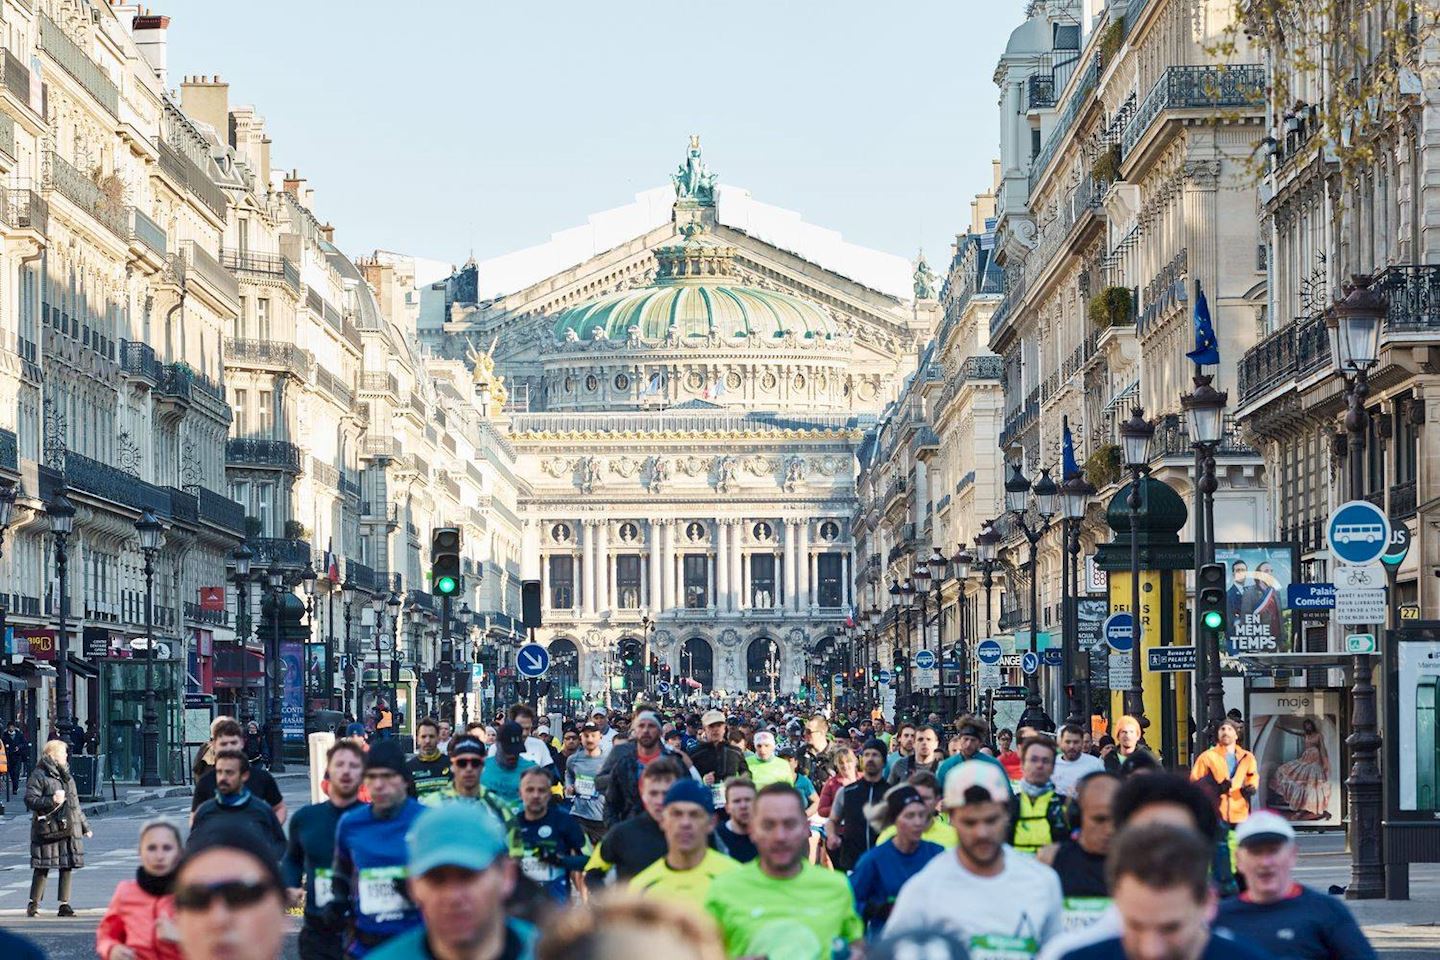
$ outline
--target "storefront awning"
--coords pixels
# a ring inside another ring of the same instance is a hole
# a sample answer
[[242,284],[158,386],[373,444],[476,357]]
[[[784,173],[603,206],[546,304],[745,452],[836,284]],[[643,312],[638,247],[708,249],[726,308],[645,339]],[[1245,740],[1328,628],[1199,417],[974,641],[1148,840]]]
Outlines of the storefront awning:
[[21,678],[0,671],[0,692],[22,692],[28,688],[28,684]]

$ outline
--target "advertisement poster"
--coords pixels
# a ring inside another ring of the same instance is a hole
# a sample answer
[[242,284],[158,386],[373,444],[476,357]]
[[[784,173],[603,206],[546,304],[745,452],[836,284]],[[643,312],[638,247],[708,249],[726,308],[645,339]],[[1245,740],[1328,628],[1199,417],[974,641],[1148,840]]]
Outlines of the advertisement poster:
[[1259,767],[1260,785],[1256,805],[1274,810],[1293,822],[1322,825],[1341,823],[1342,774],[1340,724],[1340,692],[1293,688],[1284,690],[1251,691],[1249,702],[1250,725],[1249,740]]
[[1404,641],[1396,644],[1396,669],[1398,693],[1399,809],[1403,811],[1440,811],[1440,736],[1437,732],[1437,718],[1440,714],[1440,641]]
[[1103,639],[1103,624],[1109,612],[1107,600],[1079,598],[1076,602],[1077,643],[1082,655],[1087,658],[1089,678],[1097,690],[1104,688],[1108,679],[1108,666],[1109,650]]
[[305,643],[307,684],[313,694],[323,696],[328,688],[328,679],[325,668],[325,657],[326,645],[322,643]]
[[1294,563],[1294,547],[1284,544],[1218,544],[1215,551],[1216,561],[1226,566],[1227,629],[1227,648],[1229,655],[1291,653],[1291,612],[1286,605],[1286,596],[1293,579]]
[[305,710],[303,690],[304,683],[301,644],[293,641],[286,641],[281,644],[282,693],[281,717],[284,740],[300,741],[304,739],[304,724]]

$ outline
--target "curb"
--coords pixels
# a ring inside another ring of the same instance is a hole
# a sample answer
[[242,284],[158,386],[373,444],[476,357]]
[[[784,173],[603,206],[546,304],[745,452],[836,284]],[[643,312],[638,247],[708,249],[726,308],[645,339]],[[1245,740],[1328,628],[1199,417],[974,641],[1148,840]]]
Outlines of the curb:
[[86,816],[95,816],[141,803],[160,799],[188,796],[192,793],[190,787],[180,786],[160,789],[130,796],[124,799],[99,801],[85,804],[80,807]]

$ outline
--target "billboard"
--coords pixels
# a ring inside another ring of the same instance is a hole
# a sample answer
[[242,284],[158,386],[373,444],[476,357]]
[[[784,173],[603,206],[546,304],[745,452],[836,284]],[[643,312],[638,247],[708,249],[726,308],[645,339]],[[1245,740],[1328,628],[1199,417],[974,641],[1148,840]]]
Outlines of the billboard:
[[1260,787],[1255,804],[1275,811],[1295,823],[1338,826],[1342,821],[1340,691],[1297,688],[1278,690],[1252,690],[1249,699],[1249,741],[1259,767]]
[[1226,566],[1227,598],[1226,647],[1229,655],[1289,653],[1292,649],[1292,613],[1285,600],[1296,569],[1295,547],[1291,544],[1216,544],[1214,560]]
[[304,679],[301,644],[296,641],[285,641],[280,644],[280,653],[282,676],[281,722],[284,740],[299,741],[304,739],[305,713],[304,692]]
[[1437,721],[1440,716],[1440,640],[1406,640],[1395,644],[1398,715],[1397,731],[1399,767],[1398,808],[1402,811],[1440,813],[1440,731]]

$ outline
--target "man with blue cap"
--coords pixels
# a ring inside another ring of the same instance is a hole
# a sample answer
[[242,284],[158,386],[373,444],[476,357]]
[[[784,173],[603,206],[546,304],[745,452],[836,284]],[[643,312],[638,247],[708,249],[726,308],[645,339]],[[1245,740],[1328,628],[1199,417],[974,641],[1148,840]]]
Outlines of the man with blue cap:
[[409,897],[418,908],[424,924],[393,938],[370,954],[370,960],[431,960],[442,957],[448,960],[530,960],[534,957],[535,929],[528,924],[506,916],[504,905],[516,885],[515,863],[507,856],[508,844],[504,828],[494,814],[479,805],[454,803],[424,811],[407,835]]
[[681,779],[674,782],[666,793],[659,823],[667,842],[667,854],[634,876],[630,882],[631,888],[645,895],[686,902],[703,909],[712,879],[739,868],[739,862],[708,846],[715,823],[712,791],[707,785],[692,779]]

